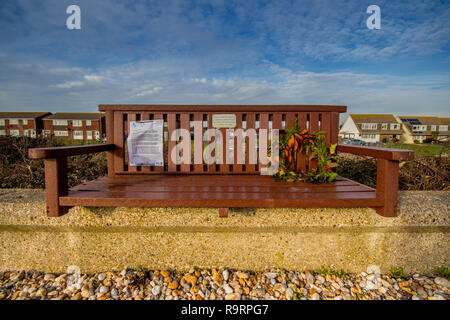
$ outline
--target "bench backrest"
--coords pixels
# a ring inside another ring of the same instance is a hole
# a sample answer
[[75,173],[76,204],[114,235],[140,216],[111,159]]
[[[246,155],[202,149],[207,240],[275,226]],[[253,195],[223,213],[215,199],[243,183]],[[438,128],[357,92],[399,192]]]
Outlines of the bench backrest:
[[[297,116],[299,128],[309,130],[310,132],[325,131],[327,143],[337,143],[339,126],[339,113],[346,112],[346,106],[284,105],[99,105],[99,111],[104,111],[106,116],[106,129],[107,143],[116,144],[116,149],[108,154],[108,174],[115,174],[189,173],[196,174],[259,174],[261,164],[250,164],[248,156],[248,137],[245,143],[245,163],[238,165],[236,160],[233,164],[178,164],[174,163],[171,158],[167,156],[176,145],[178,141],[171,141],[172,132],[180,127],[193,132],[193,121],[202,121],[202,133],[212,127],[212,117],[216,114],[234,114],[236,118],[236,129],[242,128],[246,130],[253,128],[258,135],[259,129],[283,129],[293,126]],[[164,119],[165,143],[167,149],[163,167],[151,166],[129,166],[126,142],[130,121],[151,120]],[[314,167],[314,162],[308,163],[308,155],[303,151],[298,157],[297,170],[305,172]],[[192,145],[203,146],[205,141],[192,141]],[[226,136],[225,129],[220,129],[224,140]],[[235,136],[234,146],[237,145]]]

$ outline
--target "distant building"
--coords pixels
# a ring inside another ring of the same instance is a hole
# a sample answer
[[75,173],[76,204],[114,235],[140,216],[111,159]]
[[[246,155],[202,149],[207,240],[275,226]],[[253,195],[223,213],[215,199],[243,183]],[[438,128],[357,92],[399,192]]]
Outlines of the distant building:
[[403,133],[402,127],[401,125],[392,114],[350,114],[342,126],[339,132],[339,137],[357,139],[372,143],[379,142],[386,142],[401,141]]
[[52,114],[49,112],[0,112],[0,136],[10,135],[11,136],[20,136],[35,137],[40,134],[43,128],[43,124],[42,119],[47,116]]
[[47,136],[52,136],[69,139],[80,140],[101,140],[105,130],[105,123],[104,114],[100,113],[56,113],[43,119],[44,125],[43,134]]
[[426,139],[434,136],[437,140],[444,141],[448,141],[449,137],[450,118],[429,117],[421,116],[399,116],[398,120],[402,123],[405,134],[405,142],[410,143],[417,141],[421,142]]

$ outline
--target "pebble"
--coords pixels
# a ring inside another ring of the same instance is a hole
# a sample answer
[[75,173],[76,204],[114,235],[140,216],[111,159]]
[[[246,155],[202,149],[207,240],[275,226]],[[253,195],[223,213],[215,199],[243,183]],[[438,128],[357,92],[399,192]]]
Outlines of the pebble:
[[157,286],[153,287],[152,291],[151,289],[153,295],[156,296],[158,296],[161,292],[161,286],[159,285],[155,285]]
[[234,270],[220,268],[216,269],[192,270],[186,274],[172,270],[157,270],[146,272],[138,272],[126,269],[119,273],[105,272],[91,275],[83,274],[79,276],[64,274],[45,273],[36,271],[0,271],[0,300],[10,299],[95,300],[120,300],[124,299],[147,300],[153,299],[172,300],[191,300],[216,299],[223,300],[298,299],[326,300],[382,299],[443,300],[450,300],[449,280],[442,277],[431,277],[416,273],[406,279],[396,279],[386,274],[378,273],[376,267],[367,268],[367,273],[350,274],[344,279],[336,276],[332,273],[322,274],[316,271],[298,271],[268,270],[262,273],[258,272]]
[[98,276],[98,280],[100,281],[104,281],[106,278],[106,274],[104,273],[100,273]]

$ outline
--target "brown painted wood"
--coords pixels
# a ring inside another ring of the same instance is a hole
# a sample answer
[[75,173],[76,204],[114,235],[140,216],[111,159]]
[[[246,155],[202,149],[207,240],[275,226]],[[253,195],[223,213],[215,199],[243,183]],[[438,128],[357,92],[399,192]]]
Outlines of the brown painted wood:
[[114,155],[114,167],[116,173],[124,171],[124,114],[121,112],[114,112],[114,142],[115,146]]
[[74,146],[62,147],[57,147],[37,148],[29,149],[28,154],[29,158],[34,159],[47,159],[63,157],[79,155],[109,151],[115,150],[115,144],[93,144],[91,145]]
[[172,151],[176,146],[176,142],[172,138],[172,134],[176,129],[176,114],[174,113],[170,113],[167,115],[168,129],[168,171],[171,172],[175,172],[177,171],[177,167],[176,163],[172,161],[172,159],[171,155]]
[[[137,116],[136,113],[129,113],[127,116],[127,118],[125,136],[128,137],[130,133],[130,124],[132,121],[136,121]],[[127,167],[129,172],[136,172],[138,171],[138,167],[136,166],[131,166],[129,163],[129,159],[127,147],[126,148],[125,152],[127,156],[127,161],[128,167]]]
[[347,112],[347,106],[323,105],[134,105],[128,104],[122,105],[118,104],[114,105],[110,105],[100,104],[98,107],[100,111],[123,111],[160,112],[241,112],[320,112],[328,112],[332,111],[337,112]]
[[[234,136],[233,140],[234,146],[233,144],[234,152],[234,157],[233,172],[236,173],[242,173],[243,168],[242,164],[239,164],[238,161],[237,151],[238,149],[243,150],[243,146],[242,145],[238,145],[238,140],[236,136]],[[234,129],[242,129],[242,123],[243,113],[236,113],[236,128]]]
[[[114,112],[112,111],[107,111],[106,114],[105,118],[106,134],[107,144],[114,144]],[[107,151],[107,171],[109,176],[114,176],[115,172],[114,167],[114,152],[112,149],[111,151]]]
[[[246,149],[245,156],[245,172],[248,173],[253,173],[257,172],[257,165],[253,164],[249,164],[250,141],[249,137],[246,137],[245,142],[245,151]],[[247,113],[246,116],[246,126],[245,130],[252,129],[256,129],[256,114],[254,113]]]
[[361,146],[351,145],[338,145],[337,150],[340,152],[373,157],[375,158],[388,160],[399,161],[406,161],[414,159],[414,151],[399,149],[384,148],[372,147]]
[[[297,172],[304,173],[306,173],[307,167],[307,156],[306,151],[303,147],[303,150],[298,152],[297,155],[297,164],[296,168]],[[298,125],[299,129],[303,130],[304,129],[309,129],[307,126],[307,114],[305,113],[299,113],[298,116]]]
[[219,217],[228,217],[228,208],[219,208]]
[[327,112],[321,114],[321,118],[320,131],[324,131],[326,134],[326,143],[329,148],[331,141],[331,130],[332,132],[331,123],[331,113]]
[[331,120],[330,139],[331,140],[330,143],[332,144],[336,144],[338,141],[339,123],[339,113],[337,112],[331,112]]
[[[259,121],[258,136],[259,144],[261,143],[262,139],[261,135],[259,133],[260,129],[265,129],[267,133],[268,132],[269,126],[269,114],[267,113],[260,113]],[[267,152],[266,154],[262,154],[261,151],[258,151],[258,163],[257,170],[260,171],[262,170],[260,169],[267,166],[260,163],[260,159],[261,159],[265,156],[267,156]],[[266,146],[268,146],[268,136],[266,136]]]
[[[180,116],[180,128],[190,131],[190,114],[188,113],[182,113]],[[189,152],[188,150],[189,158],[189,163],[185,163],[182,161],[180,166],[181,170],[181,172],[190,172],[191,152],[191,140],[189,136]],[[181,157],[181,159],[184,155],[182,152]],[[184,139],[183,137],[179,140]]]
[[61,206],[59,202],[59,197],[68,195],[67,161],[67,157],[58,157],[60,158],[45,159],[44,163],[45,165],[45,179],[46,201],[46,212],[49,217],[58,217],[63,215],[68,212],[69,206]]
[[194,157],[197,157],[196,159],[194,158],[194,172],[197,173],[201,173],[204,171],[203,164],[203,133],[204,135],[203,126],[203,113],[198,112],[194,114],[194,136],[196,135],[202,137],[199,139],[194,139]]
[[378,197],[382,199],[384,206],[381,208],[377,208],[376,211],[381,215],[385,217],[393,217],[397,216],[398,187],[398,175],[399,161],[391,161],[384,159],[377,159],[377,179],[376,192]]

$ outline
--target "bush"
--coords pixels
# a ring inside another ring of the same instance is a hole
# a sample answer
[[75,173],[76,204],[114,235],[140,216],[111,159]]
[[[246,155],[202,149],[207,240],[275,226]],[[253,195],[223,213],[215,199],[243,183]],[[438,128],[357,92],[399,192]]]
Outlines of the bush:
[[[28,149],[31,148],[71,145],[71,142],[53,138],[40,137],[38,138],[16,137],[0,137],[0,188],[44,188],[45,184],[44,173],[44,161],[40,160],[32,160],[28,158]],[[69,186],[73,186],[85,181],[95,179],[106,174],[107,170],[105,153],[99,153],[70,157],[68,157],[68,180]]]
[[[426,156],[410,161],[400,163],[399,176],[399,190],[449,190],[450,186],[450,161],[448,155],[437,155],[435,156]],[[337,173],[342,176],[366,185],[372,187],[376,187],[376,160],[372,158],[362,157],[343,154],[339,154],[339,165],[337,168]]]

